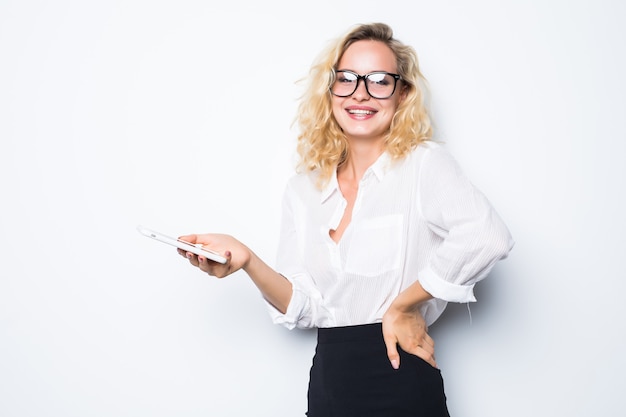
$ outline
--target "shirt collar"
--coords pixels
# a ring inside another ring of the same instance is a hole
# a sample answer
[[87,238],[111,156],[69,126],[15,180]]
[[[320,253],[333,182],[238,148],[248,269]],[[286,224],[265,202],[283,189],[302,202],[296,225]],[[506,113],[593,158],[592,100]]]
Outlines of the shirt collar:
[[[388,172],[391,166],[392,158],[387,152],[383,152],[379,157],[368,169],[364,175],[364,179],[371,175],[375,176],[379,182],[383,180],[384,177]],[[337,178],[336,168],[332,173],[331,177],[326,185],[321,192],[320,199],[321,203],[325,202],[335,191],[339,191],[339,187]]]
[[[384,177],[388,172],[391,166],[392,160],[391,156],[387,152],[383,152],[376,161],[372,164],[368,170],[372,172],[375,175],[379,182],[383,180]],[[368,175],[367,170],[365,175]]]
[[337,178],[336,169],[334,169],[330,178],[327,184],[323,189],[320,196],[320,202],[323,203],[336,191],[339,191],[339,188]]

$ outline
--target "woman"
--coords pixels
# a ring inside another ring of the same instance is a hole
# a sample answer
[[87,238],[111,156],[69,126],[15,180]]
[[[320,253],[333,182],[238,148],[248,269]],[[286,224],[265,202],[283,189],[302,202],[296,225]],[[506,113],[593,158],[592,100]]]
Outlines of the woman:
[[318,343],[310,375],[307,416],[448,416],[443,382],[435,360],[434,343],[426,329],[439,317],[448,302],[474,302],[473,285],[487,275],[496,261],[507,256],[513,245],[509,232],[486,198],[468,181],[446,149],[431,140],[432,129],[423,101],[423,80],[414,50],[393,38],[392,30],[385,24],[358,25],[324,51],[310,72],[309,84],[301,102],[298,119],[301,130],[298,140],[301,171],[288,182],[284,196],[282,227],[276,270],[268,266],[251,250],[232,236],[211,234],[182,236],[183,240],[199,243],[225,254],[228,260],[224,266],[180,250],[194,265],[213,276],[223,277],[243,268],[268,302],[274,322],[293,328],[318,327]]

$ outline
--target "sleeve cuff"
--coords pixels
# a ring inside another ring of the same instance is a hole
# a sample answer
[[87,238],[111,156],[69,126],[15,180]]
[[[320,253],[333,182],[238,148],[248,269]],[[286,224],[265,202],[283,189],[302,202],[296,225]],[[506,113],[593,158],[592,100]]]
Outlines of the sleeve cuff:
[[474,284],[464,285],[460,285],[449,282],[442,279],[431,269],[427,268],[420,273],[418,279],[423,288],[435,298],[451,302],[465,303],[476,301],[473,290],[474,288]]
[[291,300],[284,315],[279,311],[270,303],[266,300],[264,300],[268,308],[271,317],[274,324],[278,324],[283,326],[290,330],[294,329],[298,325],[299,317],[299,312],[304,304],[306,304],[307,300],[307,296],[297,289],[295,285],[293,287]]

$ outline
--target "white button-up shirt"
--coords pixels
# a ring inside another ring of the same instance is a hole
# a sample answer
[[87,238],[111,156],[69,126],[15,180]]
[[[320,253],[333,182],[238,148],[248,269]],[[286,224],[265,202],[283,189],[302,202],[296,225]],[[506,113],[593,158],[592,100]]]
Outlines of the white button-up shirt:
[[422,304],[420,309],[428,325],[432,324],[444,310],[448,302],[475,302],[473,291],[474,284],[484,278],[498,260],[505,258],[514,245],[507,228],[483,194],[474,187],[445,148],[435,142],[425,142],[400,161],[394,161],[385,153],[368,169],[360,182],[351,221],[337,244],[328,233],[338,226],[347,204],[339,188],[336,176],[321,190],[315,186],[316,174],[295,175],[288,183],[284,194],[280,241],[276,269],[293,284],[293,294],[286,313],[282,314],[269,304],[273,321],[289,328],[332,327],[381,322],[383,315],[398,294],[417,280],[434,298]]

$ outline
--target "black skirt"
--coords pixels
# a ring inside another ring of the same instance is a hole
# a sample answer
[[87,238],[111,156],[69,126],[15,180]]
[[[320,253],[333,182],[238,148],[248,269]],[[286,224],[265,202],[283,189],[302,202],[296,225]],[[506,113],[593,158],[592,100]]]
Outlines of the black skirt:
[[318,341],[310,373],[307,417],[449,417],[441,372],[423,360],[398,348],[400,356],[400,366],[398,370],[393,369],[387,356],[386,349],[382,335],[382,325],[378,323],[364,325],[318,329]]

